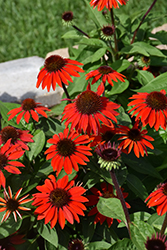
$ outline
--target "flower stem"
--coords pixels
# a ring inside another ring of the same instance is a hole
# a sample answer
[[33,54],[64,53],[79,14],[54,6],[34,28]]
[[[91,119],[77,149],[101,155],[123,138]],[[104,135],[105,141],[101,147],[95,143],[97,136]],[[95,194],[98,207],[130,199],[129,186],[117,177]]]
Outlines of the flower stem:
[[126,226],[128,230],[130,238],[131,238],[130,225],[131,221],[130,220],[129,213],[127,208],[126,205],[121,189],[120,189],[118,181],[114,171],[114,170],[113,168],[110,172],[111,177],[117,193],[119,199],[120,199],[122,206],[126,219]]
[[153,2],[143,17],[139,25],[135,31],[132,39],[131,43],[132,45],[134,41],[137,33],[144,20],[155,4],[157,0],[154,0]]
[[113,32],[114,38],[114,42],[115,46],[116,58],[118,56],[117,52],[118,54],[118,47],[116,35],[115,24],[113,11],[112,7],[110,11],[112,24],[114,28],[114,34]]
[[164,234],[167,224],[167,213],[166,213],[162,226],[160,233],[162,236]]
[[65,93],[67,97],[69,103],[71,103],[70,99],[71,99],[66,88],[64,83],[62,81],[62,86]]
[[81,33],[89,38],[90,38],[88,34],[83,31],[76,26],[74,25],[71,26]]

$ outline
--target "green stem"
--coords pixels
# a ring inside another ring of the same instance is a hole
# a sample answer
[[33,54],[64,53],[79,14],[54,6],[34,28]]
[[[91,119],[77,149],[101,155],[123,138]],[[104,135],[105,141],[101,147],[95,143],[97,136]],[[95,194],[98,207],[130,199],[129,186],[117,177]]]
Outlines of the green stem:
[[157,0],[154,0],[153,2],[143,17],[139,25],[135,31],[131,42],[132,45],[134,41],[137,33],[140,27],[144,21],[146,17],[151,10],[155,4]]
[[113,168],[110,172],[111,177],[117,193],[119,199],[120,199],[122,206],[126,219],[126,226],[128,230],[130,238],[131,238],[130,225],[131,221],[130,219],[128,210],[123,196],[121,189],[120,189],[118,181],[114,171],[114,170]]
[[114,27],[114,35],[113,33],[114,37],[114,41],[115,47],[116,57],[118,57],[118,53],[117,55],[118,51],[118,45],[116,35],[115,22],[114,17],[113,10],[112,7],[110,11],[112,24]]
[[162,226],[160,233],[162,236],[164,234],[167,224],[167,213],[166,213]]

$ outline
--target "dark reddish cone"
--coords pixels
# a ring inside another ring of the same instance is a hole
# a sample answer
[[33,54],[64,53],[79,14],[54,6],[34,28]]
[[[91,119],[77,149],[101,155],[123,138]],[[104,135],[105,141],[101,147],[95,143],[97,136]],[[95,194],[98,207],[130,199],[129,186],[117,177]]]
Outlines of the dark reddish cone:
[[84,245],[82,241],[83,240],[75,239],[73,240],[69,243],[68,250],[84,250],[85,248],[84,249]]
[[147,237],[147,242],[146,240],[145,246],[147,250],[167,250],[167,244],[166,237],[165,235],[161,235],[161,234],[157,232],[155,236],[155,233],[152,237],[152,238]]

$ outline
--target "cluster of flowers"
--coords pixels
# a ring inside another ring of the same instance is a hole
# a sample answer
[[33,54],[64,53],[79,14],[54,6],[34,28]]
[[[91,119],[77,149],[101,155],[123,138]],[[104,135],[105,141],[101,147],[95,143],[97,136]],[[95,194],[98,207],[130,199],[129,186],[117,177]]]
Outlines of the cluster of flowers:
[[[116,118],[119,114],[118,110],[120,105],[111,101],[104,96],[106,83],[114,87],[114,82],[120,81],[125,82],[125,76],[119,73],[107,65],[104,65],[86,74],[86,80],[93,78],[92,82],[88,84],[86,90],[79,94],[74,100],[68,99],[69,103],[65,106],[62,119],[65,125],[64,131],[54,135],[47,142],[52,145],[45,152],[47,161],[51,159],[51,165],[56,173],[56,177],[52,174],[48,176],[43,185],[35,187],[40,192],[33,194],[33,198],[26,199],[29,195],[17,199],[23,189],[21,188],[17,191],[14,197],[10,186],[6,192],[6,180],[3,172],[5,170],[13,174],[21,174],[19,167],[26,167],[20,162],[25,150],[29,150],[27,143],[33,143],[33,137],[28,131],[17,129],[11,126],[4,127],[0,133],[0,184],[4,189],[4,198],[0,197],[0,212],[6,211],[2,219],[2,222],[7,220],[12,212],[17,222],[17,213],[20,218],[23,218],[18,210],[30,210],[30,208],[21,207],[22,205],[33,200],[32,205],[37,207],[34,213],[38,215],[37,220],[44,220],[44,224],[50,223],[52,229],[58,221],[61,228],[63,229],[67,220],[71,225],[74,221],[80,222],[79,215],[84,216],[84,212],[90,205],[91,209],[87,216],[96,215],[94,222],[102,224],[106,220],[109,227],[113,224],[113,219],[100,214],[96,206],[100,197],[109,198],[119,198],[117,193],[114,193],[113,186],[104,182],[101,183],[101,191],[94,187],[89,190],[94,194],[85,196],[86,189],[80,185],[75,183],[75,179],[69,180],[68,175],[72,174],[72,170],[79,171],[79,165],[86,165],[92,155],[92,147],[98,155],[100,166],[110,170],[118,167],[121,153],[129,154],[133,150],[136,157],[147,155],[147,147],[151,149],[155,147],[149,142],[155,140],[147,134],[149,132],[141,127],[148,125],[157,131],[161,127],[166,130],[167,110],[167,99],[165,90],[134,94],[130,99],[132,99],[128,105],[131,118],[135,116],[135,122],[133,127],[118,125]],[[77,61],[69,59],[65,59],[58,55],[53,55],[46,59],[44,66],[39,73],[36,87],[42,86],[42,89],[47,88],[48,92],[52,87],[54,91],[57,84],[66,91],[66,85],[73,81],[71,76],[80,77],[79,72],[84,74],[84,70],[80,68],[83,64]],[[32,99],[28,98],[23,101],[20,107],[9,111],[9,121],[16,117],[16,123],[19,124],[23,118],[27,124],[31,119],[37,122],[39,122],[39,114],[47,118],[47,114],[50,110],[36,102]],[[167,212],[166,196],[167,194],[167,184],[161,184],[155,192],[151,193],[146,200],[149,207],[153,206],[157,206],[157,212],[160,216]],[[106,7],[109,9],[118,7],[118,2],[121,4],[126,4],[125,0],[114,1],[93,0],[89,3],[94,7],[98,6],[99,11]],[[101,79],[101,82],[96,92],[91,90],[91,86]],[[58,178],[63,167],[67,175],[62,178]],[[116,134],[118,137],[117,144],[109,142]],[[155,237],[164,242],[165,239],[159,235]],[[121,188],[124,199],[128,196]],[[149,238],[145,246],[149,249]],[[77,240],[70,244],[80,244]],[[127,208],[130,208],[130,204],[126,203]]]

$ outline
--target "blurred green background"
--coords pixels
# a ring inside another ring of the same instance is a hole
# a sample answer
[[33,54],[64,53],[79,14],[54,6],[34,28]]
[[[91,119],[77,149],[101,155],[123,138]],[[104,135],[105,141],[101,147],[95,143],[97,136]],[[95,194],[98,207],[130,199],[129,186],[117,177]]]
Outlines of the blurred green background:
[[[84,1],[78,0],[6,0],[0,0],[0,62],[36,55],[44,58],[48,52],[60,48],[66,47],[70,45],[72,41],[62,39],[61,36],[71,28],[66,27],[62,25],[61,17],[63,12],[71,10],[74,13],[75,21],[78,27],[89,33],[94,27],[94,25],[90,18]],[[151,28],[167,23],[167,17],[166,13],[167,9],[167,0],[158,0],[152,10],[153,17],[151,25],[150,23]],[[147,10],[153,1],[154,0],[129,0],[126,6],[121,6],[120,9],[115,10],[116,12],[130,14],[134,13],[136,11],[142,10],[144,14]]]

